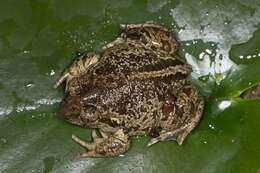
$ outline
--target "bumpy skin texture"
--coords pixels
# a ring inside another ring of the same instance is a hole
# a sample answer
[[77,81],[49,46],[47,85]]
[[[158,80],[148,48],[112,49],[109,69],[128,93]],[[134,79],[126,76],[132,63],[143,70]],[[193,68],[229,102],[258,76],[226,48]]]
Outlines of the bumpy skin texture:
[[203,110],[203,101],[196,88],[189,83],[188,78],[191,72],[191,67],[183,61],[179,60],[175,54],[177,44],[172,33],[161,26],[151,23],[144,24],[139,24],[121,25],[121,35],[114,41],[104,46],[100,56],[93,53],[83,55],[76,60],[64,73],[56,85],[57,86],[66,80],[66,87],[65,96],[60,105],[60,114],[70,122],[85,127],[99,129],[101,134],[101,138],[95,133],[92,134],[93,142],[86,142],[73,135],[73,139],[88,150],[87,152],[82,154],[81,157],[92,157],[115,156],[126,152],[130,144],[129,136],[146,134],[147,132],[152,138],[148,144],[149,146],[159,141],[172,140],[176,140],[180,146],[187,136],[197,125],[201,117]]

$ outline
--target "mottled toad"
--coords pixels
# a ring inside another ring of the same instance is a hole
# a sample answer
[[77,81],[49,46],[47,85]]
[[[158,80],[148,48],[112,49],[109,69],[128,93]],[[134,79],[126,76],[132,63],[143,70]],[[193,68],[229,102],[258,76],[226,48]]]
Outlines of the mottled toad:
[[191,67],[187,64],[179,59],[175,53],[177,44],[173,34],[168,30],[159,25],[152,23],[145,23],[143,24],[135,24],[121,25],[121,35],[114,41],[104,46],[100,54],[94,53],[87,53],[77,58],[70,67],[66,69],[61,77],[56,84],[56,87],[66,80],[65,96],[60,105],[59,111],[61,115],[70,122],[82,126],[90,128],[99,129],[100,134],[99,136],[94,129],[92,134],[93,142],[86,142],[73,135],[71,138],[87,149],[87,152],[81,154],[81,157],[90,157],[115,156],[123,153],[128,150],[130,143],[130,136],[136,135],[149,134],[152,140],[148,143],[149,146],[159,141],[172,140],[176,140],[180,146],[186,137],[198,123],[202,115],[203,109],[203,101],[199,94],[197,89],[189,82],[188,77],[191,72]]

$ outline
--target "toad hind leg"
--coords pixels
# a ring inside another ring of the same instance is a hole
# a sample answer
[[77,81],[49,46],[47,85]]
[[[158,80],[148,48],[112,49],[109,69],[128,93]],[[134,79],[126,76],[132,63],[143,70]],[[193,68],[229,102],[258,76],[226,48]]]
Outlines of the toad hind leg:
[[[152,138],[148,144],[148,146],[150,146],[160,141],[175,140],[176,140],[179,145],[182,145],[183,142],[189,133],[196,127],[200,120],[202,115],[204,105],[204,101],[198,97],[197,96],[198,93],[195,91],[194,93],[196,97],[191,97],[191,99],[187,98],[190,104],[192,104],[193,101],[193,104],[195,108],[196,109],[192,110],[196,112],[190,112],[190,118],[191,117],[188,122],[183,124],[183,125],[178,128],[170,129],[169,126],[165,130],[161,132],[159,136],[155,138]],[[195,113],[194,114],[192,117],[191,114]],[[195,101],[193,100],[194,98],[195,100]]]
[[128,136],[124,133],[122,129],[118,129],[114,134],[109,135],[103,132],[101,132],[102,138],[97,135],[95,130],[92,131],[92,134],[93,142],[87,142],[80,139],[74,135],[72,135],[72,139],[83,147],[87,149],[88,151],[83,153],[78,156],[78,158],[87,157],[108,157],[120,155],[128,150],[130,143]]
[[[90,66],[98,61],[98,55],[94,54],[96,53],[90,52],[92,53],[85,54],[77,58],[63,73],[60,78],[59,78],[54,86],[54,88],[56,88],[60,85],[66,80],[66,84],[73,78],[79,76],[87,70]],[[68,90],[67,85],[66,86],[66,91]]]
[[177,141],[178,145],[182,145],[183,142],[187,136],[192,130],[195,126],[192,122],[191,124],[188,124],[183,127],[182,128],[171,131],[169,131],[159,134],[161,135],[155,138],[152,138],[149,142],[147,146],[150,146],[160,141],[164,141],[173,140]]

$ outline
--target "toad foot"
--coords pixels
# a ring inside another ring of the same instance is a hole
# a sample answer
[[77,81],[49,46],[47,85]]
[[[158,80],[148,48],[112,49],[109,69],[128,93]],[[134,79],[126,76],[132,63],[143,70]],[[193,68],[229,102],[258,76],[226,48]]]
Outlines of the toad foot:
[[86,142],[74,135],[72,135],[72,139],[83,147],[87,149],[87,150],[88,151],[81,154],[76,158],[91,157],[103,157],[116,156],[121,154],[127,151],[129,147],[130,143],[130,142],[127,135],[125,134],[121,128],[114,133],[115,134],[109,135],[107,133],[101,132],[102,137],[98,136],[95,130],[92,131],[92,134],[93,142]]

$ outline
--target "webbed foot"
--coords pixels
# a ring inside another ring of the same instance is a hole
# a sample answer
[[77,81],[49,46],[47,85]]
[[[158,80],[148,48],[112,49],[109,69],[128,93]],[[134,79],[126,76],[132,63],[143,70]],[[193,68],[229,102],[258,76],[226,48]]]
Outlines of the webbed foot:
[[124,133],[122,129],[118,129],[114,134],[108,134],[101,131],[102,138],[98,136],[95,130],[92,131],[92,134],[93,142],[87,142],[80,139],[76,136],[72,134],[72,139],[79,144],[88,150],[88,151],[83,153],[78,156],[78,158],[87,157],[108,157],[120,155],[128,150],[130,143],[128,136]]

